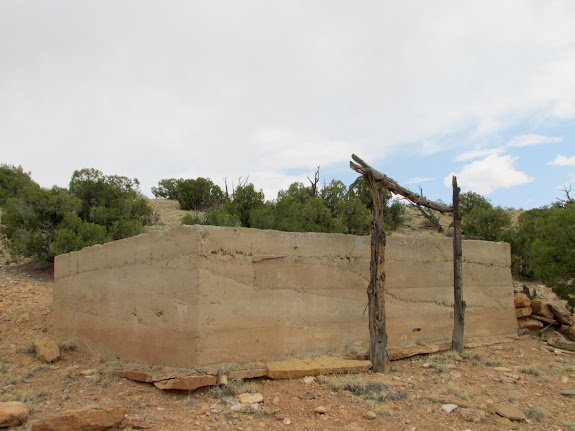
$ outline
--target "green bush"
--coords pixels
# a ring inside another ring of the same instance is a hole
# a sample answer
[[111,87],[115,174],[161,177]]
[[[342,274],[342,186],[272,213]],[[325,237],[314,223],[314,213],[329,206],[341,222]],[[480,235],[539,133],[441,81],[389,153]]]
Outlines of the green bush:
[[56,187],[49,190],[41,188],[35,184],[30,184],[18,192],[17,196],[8,200],[3,210],[1,232],[8,240],[9,248],[12,254],[27,257],[32,257],[42,260],[52,260],[56,255],[79,249],[83,247],[107,241],[105,228],[82,220],[78,215],[82,206],[81,201],[70,194],[68,190]]
[[94,169],[85,169],[74,172],[70,184],[70,190],[54,187],[50,190],[42,188],[30,180],[28,184],[18,190],[16,196],[8,199],[3,208],[1,233],[8,241],[8,246],[12,254],[51,261],[56,255],[80,249],[84,247],[143,233],[143,226],[153,223],[155,218],[146,198],[138,191],[138,181],[118,176],[106,176]]
[[462,219],[462,230],[465,235],[470,238],[479,239],[490,241],[498,241],[502,239],[505,231],[511,227],[511,218],[501,207],[489,208],[478,206],[471,209]]
[[156,198],[160,198],[174,200],[178,200],[179,194],[179,189],[181,184],[184,180],[182,178],[178,179],[171,178],[173,179],[163,179],[158,182],[158,187],[152,187],[152,193]]
[[237,227],[241,226],[241,221],[239,217],[235,214],[229,213],[225,209],[221,207],[216,209],[210,209],[206,216],[206,220],[204,224],[208,225],[223,226],[230,226]]
[[100,225],[105,227],[110,240],[116,240],[144,233],[144,226],[153,224],[156,219],[146,197],[139,190],[139,180],[115,175],[105,175],[100,171],[93,169],[81,169],[73,173],[69,188],[71,194],[81,200],[82,205],[79,215],[82,220]]
[[17,167],[13,165],[1,164],[0,167],[0,206],[4,205],[8,199],[15,197],[19,190],[30,184],[35,184],[30,177],[30,173],[24,172],[21,166]]
[[179,180],[176,196],[182,210],[205,210],[216,207],[223,203],[225,199],[224,195],[220,187],[216,185],[209,179],[199,177],[196,179]]
[[475,208],[491,209],[492,207],[491,203],[487,199],[481,195],[471,191],[460,194],[460,213],[462,217],[463,217],[470,213]]
[[181,224],[184,225],[191,225],[204,224],[204,220],[199,217],[195,215],[189,214],[186,215],[180,219]]

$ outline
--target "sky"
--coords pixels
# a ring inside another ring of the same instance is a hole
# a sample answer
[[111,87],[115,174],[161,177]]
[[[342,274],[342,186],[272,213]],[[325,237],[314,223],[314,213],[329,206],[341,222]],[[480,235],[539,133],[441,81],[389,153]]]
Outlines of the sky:
[[307,182],[319,165],[321,184],[337,179],[349,185],[358,175],[348,167],[352,152],[396,181],[435,200],[451,201],[451,175],[455,174],[463,191],[473,190],[500,206],[527,209],[549,204],[562,195],[561,189],[575,183],[575,3],[571,0],[426,1],[252,0],[241,1],[57,0],[1,0],[0,5],[0,163],[20,165],[43,187],[67,186],[74,170],[93,167],[109,174],[138,178],[146,196],[160,179],[206,177],[222,186],[226,180],[230,186],[247,177],[271,199],[295,181]]

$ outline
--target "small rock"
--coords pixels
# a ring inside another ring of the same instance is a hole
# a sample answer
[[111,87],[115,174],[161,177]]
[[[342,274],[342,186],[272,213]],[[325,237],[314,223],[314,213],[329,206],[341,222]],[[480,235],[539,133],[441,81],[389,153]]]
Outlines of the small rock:
[[17,426],[23,424],[27,420],[28,414],[28,409],[25,403],[18,402],[6,402],[0,403],[0,428],[3,428]]
[[443,406],[442,404],[442,408],[446,413],[450,413],[459,407],[455,404],[444,404]]
[[470,422],[477,423],[482,421],[484,417],[484,413],[482,411],[470,408],[459,408],[458,412],[461,418],[468,422]]
[[534,315],[538,315],[549,319],[555,319],[555,315],[554,314],[551,310],[548,305],[548,303],[546,303],[541,300],[534,300],[531,302],[531,306]]
[[278,421],[283,421],[285,419],[285,415],[281,413],[277,413],[276,412],[275,417]]
[[291,421],[289,418],[285,418],[283,421],[284,424],[287,425],[291,425],[292,422]]
[[373,420],[377,418],[377,414],[373,411],[370,410],[365,412],[362,415],[362,417],[369,420]]
[[277,397],[273,397],[275,398],[273,399],[272,404],[276,406],[279,405],[280,401],[279,397],[275,396]]
[[453,378],[461,378],[462,376],[463,375],[459,372],[454,370],[449,373]]
[[547,304],[557,319],[561,324],[570,326],[574,324],[573,316],[571,314],[564,305],[558,302],[551,302]]
[[265,423],[263,422],[259,422],[258,425],[259,428],[265,428]]
[[326,414],[328,410],[326,407],[322,406],[318,406],[313,409],[314,412],[320,414]]
[[219,386],[224,386],[228,384],[228,376],[226,375],[221,374],[217,376],[216,384]]
[[46,338],[42,338],[34,341],[35,355],[36,353],[37,358],[49,363],[53,362],[60,359],[60,350],[57,344],[53,340]]
[[430,366],[431,365],[427,362],[423,364],[423,368],[429,368]]
[[504,367],[495,367],[493,368],[495,371],[504,372],[511,372],[514,371],[510,368]]
[[445,367],[448,369],[452,370],[457,368],[458,367],[454,364],[447,364]]
[[569,378],[567,376],[563,376],[561,379],[561,383],[563,383],[564,384],[569,382]]
[[565,390],[560,392],[561,395],[570,396],[575,396],[575,390]]
[[[233,405],[230,407],[230,411],[240,413],[252,413],[259,410],[259,404],[255,403],[240,403]],[[206,416],[209,416],[209,412],[206,412]]]
[[310,392],[305,392],[299,397],[303,400],[312,400],[316,398],[314,394]]
[[528,317],[529,316],[532,314],[532,308],[530,307],[523,307],[519,308],[516,308],[516,318]]
[[47,417],[32,425],[32,431],[68,431],[103,430],[114,427],[122,421],[125,415],[125,410],[117,406],[110,406],[106,407],[88,407],[77,410],[67,410],[52,416]]
[[315,377],[311,376],[307,376],[303,378],[304,383],[306,384],[310,384],[314,382],[315,381]]
[[522,293],[514,293],[514,299],[515,307],[518,308],[527,307],[531,305],[531,301],[529,297],[526,294]]
[[263,402],[264,399],[262,394],[258,393],[244,393],[237,396],[238,400],[242,403],[247,403],[252,404],[259,403]]
[[521,329],[539,329],[544,327],[544,325],[541,321],[534,319],[530,317],[523,317],[518,319],[517,318],[518,324],[518,328]]
[[527,419],[526,415],[523,412],[513,405],[509,403],[496,403],[492,405],[496,413],[510,420],[515,421],[522,421]]

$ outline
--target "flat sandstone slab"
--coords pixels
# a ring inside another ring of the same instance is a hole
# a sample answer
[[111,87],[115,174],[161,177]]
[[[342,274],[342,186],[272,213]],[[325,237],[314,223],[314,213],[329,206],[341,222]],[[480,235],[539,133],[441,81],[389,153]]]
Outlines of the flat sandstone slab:
[[267,372],[267,376],[272,379],[284,379],[326,374],[359,373],[368,371],[373,366],[370,360],[353,360],[331,357],[318,357],[308,359],[288,361],[269,362],[266,364]]
[[217,380],[216,376],[206,375],[199,376],[193,376],[181,377],[158,381],[154,382],[154,384],[158,389],[165,390],[186,390],[190,391],[206,386],[214,386],[217,384]]

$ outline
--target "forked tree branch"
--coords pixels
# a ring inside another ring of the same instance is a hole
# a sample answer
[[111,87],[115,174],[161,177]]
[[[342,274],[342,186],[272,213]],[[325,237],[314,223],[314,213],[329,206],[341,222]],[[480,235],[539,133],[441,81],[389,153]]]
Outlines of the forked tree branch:
[[371,175],[377,183],[381,184],[391,192],[402,196],[416,205],[421,205],[428,208],[433,209],[442,213],[453,212],[453,207],[447,205],[432,201],[400,185],[394,180],[371,167],[363,160],[354,154],[351,155],[352,159],[358,163],[350,162],[350,168],[363,175]]

